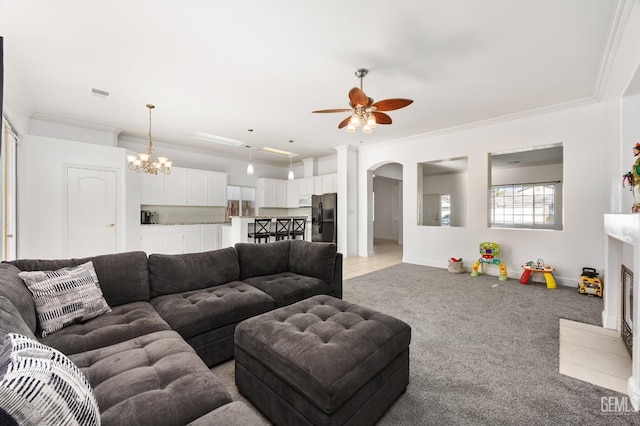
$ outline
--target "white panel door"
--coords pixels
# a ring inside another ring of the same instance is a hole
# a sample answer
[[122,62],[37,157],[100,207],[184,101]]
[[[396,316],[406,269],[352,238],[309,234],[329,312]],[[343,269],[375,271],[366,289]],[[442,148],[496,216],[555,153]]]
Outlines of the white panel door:
[[67,257],[84,257],[102,254],[113,253],[117,252],[117,173],[112,170],[100,170],[69,167],[67,171]]

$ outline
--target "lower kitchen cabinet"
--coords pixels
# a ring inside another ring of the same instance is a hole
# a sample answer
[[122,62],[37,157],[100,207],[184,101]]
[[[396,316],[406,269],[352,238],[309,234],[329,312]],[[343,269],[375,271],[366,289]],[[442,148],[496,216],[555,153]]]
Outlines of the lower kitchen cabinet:
[[172,254],[177,254],[190,253],[214,250],[220,248],[219,235],[219,225],[215,224],[209,224],[197,225],[154,225],[141,227],[141,249],[149,255],[153,253]]

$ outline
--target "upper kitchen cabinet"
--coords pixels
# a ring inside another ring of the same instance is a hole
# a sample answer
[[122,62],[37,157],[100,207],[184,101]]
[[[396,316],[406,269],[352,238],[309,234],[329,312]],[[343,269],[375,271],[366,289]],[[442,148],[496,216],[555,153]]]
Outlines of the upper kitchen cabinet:
[[188,170],[174,167],[171,171],[171,174],[166,176],[166,187],[165,204],[170,205],[188,205]]
[[154,205],[165,204],[165,174],[155,175],[142,173],[140,183],[141,181],[141,196],[140,194],[141,204]]
[[268,178],[258,178],[257,197],[257,205],[260,207],[268,207],[287,208],[287,180]]
[[183,205],[202,206],[226,206],[227,173],[173,167],[170,175],[144,175],[142,182],[141,204],[154,205],[170,205],[179,206]]
[[227,206],[227,197],[228,173],[209,172],[209,178],[208,205],[213,206]]
[[322,180],[321,185],[321,194],[332,193],[337,192],[337,174],[327,174],[321,176]]

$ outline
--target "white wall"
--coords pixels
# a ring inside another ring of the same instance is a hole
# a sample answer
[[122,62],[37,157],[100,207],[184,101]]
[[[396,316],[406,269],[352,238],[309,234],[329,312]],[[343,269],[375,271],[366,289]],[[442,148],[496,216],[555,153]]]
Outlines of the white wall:
[[468,219],[469,215],[468,208],[468,188],[469,184],[468,173],[465,172],[461,173],[454,173],[438,175],[431,175],[423,177],[423,194],[450,194],[450,200],[451,210],[450,217],[450,226],[457,227],[463,227],[468,225]]
[[24,134],[20,139],[18,150],[18,258],[67,258],[66,241],[66,185],[65,166],[90,166],[102,169],[111,169],[117,171],[119,212],[118,219],[118,251],[124,251],[126,246],[127,221],[125,217],[126,204],[126,176],[125,153],[122,148],[111,147]]
[[[576,285],[582,267],[586,265],[601,269],[604,264],[603,219],[608,199],[608,185],[603,180],[601,170],[605,147],[601,145],[600,109],[597,103],[531,117],[447,134],[419,136],[402,141],[362,148],[359,157],[359,182],[366,182],[367,171],[390,161],[402,163],[404,190],[404,262],[414,263],[445,268],[449,257],[463,257],[468,267],[479,256],[478,244],[483,241],[493,241],[502,245],[502,256],[512,277],[520,277],[522,263],[532,259],[542,258],[556,268],[556,279],[563,284]],[[507,229],[492,229],[488,227],[489,153],[558,143],[564,143],[564,231]],[[467,227],[426,227],[417,225],[418,163],[468,156],[468,204],[469,220]],[[365,189],[361,187],[359,193],[359,220],[366,220],[368,212]],[[367,253],[366,235],[359,235],[359,253]]]

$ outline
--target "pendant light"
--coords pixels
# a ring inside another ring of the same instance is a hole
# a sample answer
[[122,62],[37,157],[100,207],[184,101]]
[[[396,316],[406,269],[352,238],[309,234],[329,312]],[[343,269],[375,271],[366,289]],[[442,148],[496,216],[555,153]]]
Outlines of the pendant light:
[[290,156],[290,167],[288,173],[288,180],[293,180],[295,178],[294,173],[292,167],[292,156]]
[[252,176],[254,173],[254,168],[251,161],[251,146],[248,145],[246,146],[249,150],[249,163],[247,167],[247,175]]

